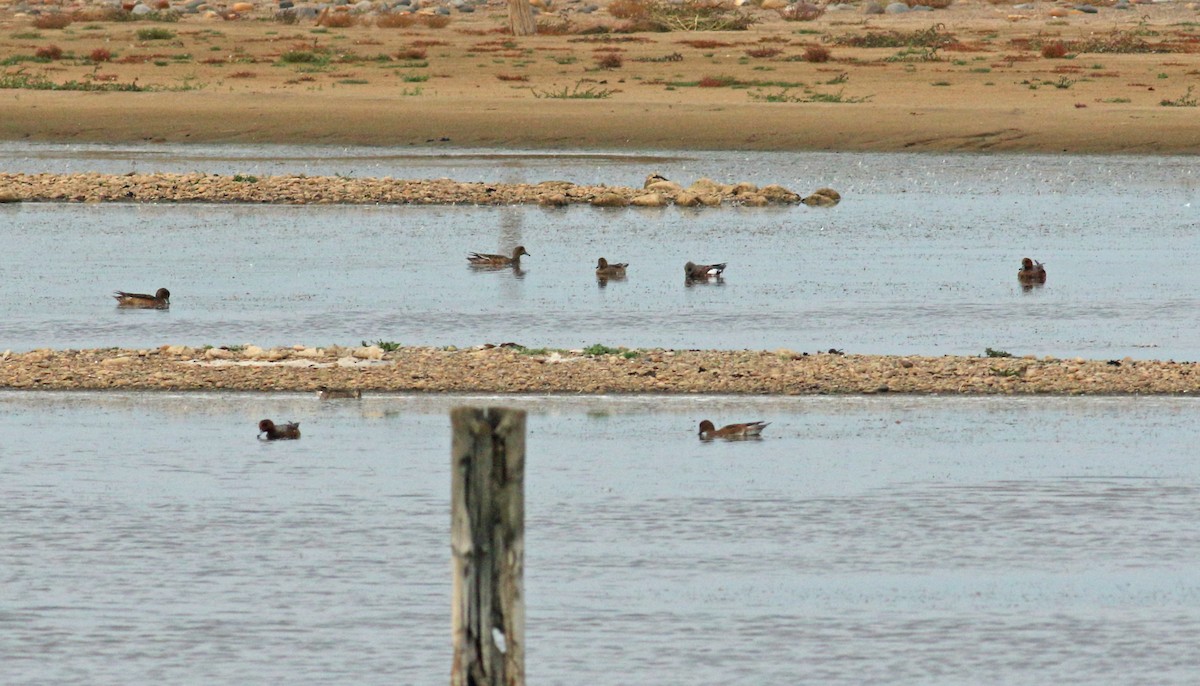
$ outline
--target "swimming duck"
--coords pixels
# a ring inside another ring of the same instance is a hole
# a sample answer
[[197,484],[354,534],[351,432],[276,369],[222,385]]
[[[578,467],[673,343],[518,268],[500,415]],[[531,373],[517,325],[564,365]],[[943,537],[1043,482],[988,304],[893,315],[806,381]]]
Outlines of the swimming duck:
[[1022,266],[1018,272],[1018,280],[1023,284],[1044,284],[1046,281],[1046,272],[1043,263],[1031,259],[1027,257],[1022,259]]
[[685,275],[688,280],[706,280],[711,277],[721,278],[722,274],[726,267],[726,263],[710,264],[695,264],[689,261],[685,265]]
[[517,246],[513,251],[511,257],[498,254],[485,254],[474,252],[470,253],[467,259],[473,265],[482,266],[501,267],[510,266],[519,267],[521,255],[531,256],[526,250],[524,246]]
[[764,428],[771,422],[758,421],[745,423],[732,424],[716,429],[710,420],[702,420],[699,426],[699,437],[703,440],[711,440],[715,438],[735,439],[759,437]]
[[159,288],[154,295],[116,291],[113,296],[118,301],[118,307],[131,308],[168,309],[169,305],[170,291],[165,288]]
[[598,278],[606,278],[619,279],[625,277],[628,263],[617,263],[611,264],[603,257],[599,257],[595,272]]
[[262,419],[258,426],[260,439],[264,433],[267,440],[277,440],[300,439],[299,422],[294,422],[288,423],[278,426],[270,419]]

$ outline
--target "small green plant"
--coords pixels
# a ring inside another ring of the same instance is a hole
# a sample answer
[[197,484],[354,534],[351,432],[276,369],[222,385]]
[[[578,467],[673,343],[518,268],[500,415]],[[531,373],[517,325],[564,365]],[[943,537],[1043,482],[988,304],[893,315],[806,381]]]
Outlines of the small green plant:
[[283,53],[280,57],[280,61],[287,64],[324,64],[328,62],[328,57],[324,55],[320,55],[312,51],[302,50],[294,50]]
[[1166,107],[1198,107],[1198,101],[1196,97],[1192,96],[1193,86],[1188,86],[1186,93],[1173,100],[1167,99],[1160,101],[1160,105]]
[[232,179],[234,182],[245,183],[255,183],[259,180],[257,176],[249,175],[235,174]]
[[402,347],[402,343],[391,341],[385,341],[381,339],[373,343],[370,343],[365,340],[361,341],[361,347],[368,347],[375,346],[380,348],[386,352],[392,352],[398,350]]
[[540,348],[530,348],[523,346],[517,346],[516,351],[520,354],[534,356],[549,355],[550,349],[544,347]]
[[558,90],[541,90],[530,88],[531,93],[537,98],[554,99],[605,99],[611,97],[618,90],[590,86],[582,89],[582,81],[578,81],[572,87],[564,86]]
[[1115,98],[1108,98],[1103,100],[1104,103],[1120,104],[1131,103],[1131,98],[1113,97]]
[[947,81],[935,81],[937,82],[932,82],[931,86],[940,87],[947,87],[953,85]]
[[225,346],[221,346],[222,348],[231,352],[243,352],[247,346],[241,345],[227,345]]
[[136,35],[138,39],[143,41],[160,40],[169,40],[175,38],[176,34],[172,31],[168,29],[160,27],[150,27],[137,30]]
[[429,77],[429,74],[399,74],[401,80],[406,83],[419,83],[428,81]]
[[985,349],[985,356],[989,358],[1009,358],[1014,356],[1010,353],[1002,350],[998,350],[989,347]]
[[625,352],[617,348],[610,347],[600,344],[595,344],[583,349],[583,354],[591,356],[614,355],[624,354],[622,353]]
[[1059,80],[1055,82],[1050,82],[1054,87],[1060,89],[1069,89],[1076,81],[1065,76],[1061,76]]
[[1006,369],[993,367],[989,369],[993,375],[1001,377],[1016,377],[1021,376],[1026,372],[1024,367],[1012,369]]

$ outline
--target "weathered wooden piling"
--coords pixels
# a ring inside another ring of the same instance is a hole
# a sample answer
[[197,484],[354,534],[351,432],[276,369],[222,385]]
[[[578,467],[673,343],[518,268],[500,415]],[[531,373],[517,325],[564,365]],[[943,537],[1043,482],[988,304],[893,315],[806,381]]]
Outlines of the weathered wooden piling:
[[451,533],[453,582],[452,634],[454,644],[451,686],[524,686],[524,636],[525,614],[523,591],[524,541],[524,465],[526,412],[512,409],[463,407],[451,410],[452,440],[452,528]]
[[514,36],[525,36],[537,34],[537,26],[529,0],[508,0],[510,30]]

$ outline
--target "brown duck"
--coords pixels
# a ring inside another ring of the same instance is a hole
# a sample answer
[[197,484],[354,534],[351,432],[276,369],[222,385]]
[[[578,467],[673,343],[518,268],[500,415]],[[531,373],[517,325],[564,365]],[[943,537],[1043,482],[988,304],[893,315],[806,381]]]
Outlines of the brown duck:
[[162,309],[169,308],[170,291],[165,288],[159,288],[154,295],[116,291],[113,296],[118,301],[118,307],[127,308]]
[[717,430],[710,420],[702,420],[699,426],[699,436],[701,440],[711,440],[715,438],[736,439],[759,437],[764,428],[771,422],[756,421],[754,422],[731,424]]
[[695,264],[689,261],[685,265],[685,275],[688,280],[706,280],[711,277],[721,278],[726,267],[726,263],[711,264]]
[[595,272],[597,277],[608,279],[619,279],[626,277],[626,269],[629,263],[614,263],[610,264],[604,257],[599,257]]
[[1022,259],[1022,265],[1018,272],[1018,279],[1021,284],[1044,284],[1046,281],[1046,272],[1043,263],[1031,259],[1027,257]]
[[294,422],[288,423],[278,426],[270,419],[264,419],[259,422],[259,436],[261,439],[265,433],[265,440],[279,440],[300,439],[299,422]]
[[524,246],[517,246],[513,251],[511,257],[498,254],[486,254],[474,252],[469,254],[467,258],[470,263],[477,266],[502,267],[510,266],[519,267],[521,256],[531,256],[526,250]]

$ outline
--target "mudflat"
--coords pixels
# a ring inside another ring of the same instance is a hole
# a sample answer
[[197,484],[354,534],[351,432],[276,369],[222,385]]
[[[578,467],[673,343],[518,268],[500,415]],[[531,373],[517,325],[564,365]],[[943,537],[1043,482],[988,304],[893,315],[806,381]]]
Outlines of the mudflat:
[[1200,153],[1197,101],[1200,90],[1200,15],[1194,2],[1094,7],[1095,13],[1049,3],[995,4],[973,0],[930,11],[867,15],[864,2],[827,10],[813,21],[786,21],[777,10],[742,7],[753,23],[739,31],[635,31],[603,5],[586,15],[567,8],[539,14],[540,34],[517,38],[507,34],[506,6],[488,3],[472,13],[454,12],[436,22],[388,22],[379,15],[347,13],[336,22],[278,18],[274,2],[246,11],[184,15],[175,22],[109,21],[84,7],[62,28],[37,28],[48,21],[21,6],[0,7],[0,139],[50,141],[356,144],[608,149],[695,149]]

